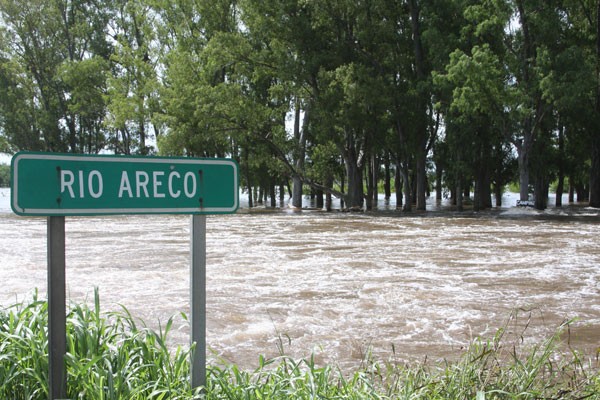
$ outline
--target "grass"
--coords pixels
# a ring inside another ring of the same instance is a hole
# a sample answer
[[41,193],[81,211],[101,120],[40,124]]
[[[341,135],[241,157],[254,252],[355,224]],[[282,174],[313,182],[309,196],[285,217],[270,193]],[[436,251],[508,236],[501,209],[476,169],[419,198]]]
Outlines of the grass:
[[[171,319],[157,333],[136,322],[126,309],[113,313],[102,314],[97,293],[93,309],[84,304],[72,306],[67,318],[67,348],[68,398],[76,399],[368,399],[600,399],[600,377],[596,360],[586,360],[577,352],[564,345],[562,338],[568,330],[568,323],[558,329],[554,335],[537,344],[526,348],[507,338],[507,329],[499,329],[494,338],[475,340],[456,362],[405,364],[366,359],[358,371],[348,374],[333,366],[317,366],[313,358],[298,360],[282,355],[272,359],[258,358],[258,367],[253,371],[243,370],[232,364],[208,365],[207,388],[193,392],[188,381],[190,349],[170,349],[165,343],[172,324]],[[0,399],[47,399],[47,303],[34,297],[30,303],[12,306],[0,312]]]

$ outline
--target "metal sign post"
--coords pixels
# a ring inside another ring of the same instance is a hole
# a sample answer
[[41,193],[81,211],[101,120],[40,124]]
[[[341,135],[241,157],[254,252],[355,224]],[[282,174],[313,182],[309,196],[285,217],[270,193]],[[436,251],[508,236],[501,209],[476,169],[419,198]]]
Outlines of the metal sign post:
[[237,163],[230,159],[211,159],[108,156],[20,152],[11,159],[11,207],[17,215],[48,217],[48,332],[49,354],[49,393],[52,399],[66,398],[67,377],[64,359],[66,352],[65,239],[65,216],[132,214],[192,214],[190,233],[190,303],[191,343],[196,345],[192,352],[190,374],[192,389],[206,385],[206,214],[235,213],[239,206],[239,176]]
[[206,385],[206,216],[202,215],[192,215],[191,220],[190,234],[191,252],[190,285],[190,292],[191,308],[190,313],[191,335],[191,342],[196,346],[192,353],[191,368],[191,381],[192,389]]
[[51,399],[59,399],[66,398],[66,370],[64,360],[66,352],[66,334],[65,255],[65,216],[49,216],[47,223],[47,247],[48,269],[48,337],[49,365],[49,393]]

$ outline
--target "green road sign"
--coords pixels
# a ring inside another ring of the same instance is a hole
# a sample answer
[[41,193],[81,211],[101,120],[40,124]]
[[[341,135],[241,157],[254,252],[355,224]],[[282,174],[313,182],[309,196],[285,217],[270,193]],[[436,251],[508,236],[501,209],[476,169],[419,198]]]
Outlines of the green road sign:
[[234,213],[239,206],[239,176],[237,163],[229,159],[209,159],[117,156],[111,155],[80,155],[20,152],[16,154],[11,160],[11,207],[16,214],[34,216],[98,215],[105,214],[207,214]]

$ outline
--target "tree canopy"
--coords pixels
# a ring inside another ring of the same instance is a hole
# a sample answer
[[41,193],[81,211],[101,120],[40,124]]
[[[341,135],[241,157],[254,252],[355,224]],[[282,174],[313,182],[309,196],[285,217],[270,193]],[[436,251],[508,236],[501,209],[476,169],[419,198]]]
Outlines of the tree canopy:
[[534,197],[536,208],[545,209],[550,182],[558,182],[557,194],[569,188],[595,208],[600,206],[600,0],[404,0],[400,1],[210,0],[49,0],[0,0],[0,150],[10,152],[22,150],[84,153],[153,154],[201,157],[233,157],[241,164],[243,185],[256,203],[290,190],[293,205],[300,208],[304,191],[341,197],[349,209],[371,208],[383,180],[387,196],[394,176],[398,201],[405,211],[425,209],[425,199],[434,181],[438,196],[448,190],[460,210],[472,192],[474,209],[491,208],[494,193],[498,205],[503,188],[512,180],[519,184],[521,201]]

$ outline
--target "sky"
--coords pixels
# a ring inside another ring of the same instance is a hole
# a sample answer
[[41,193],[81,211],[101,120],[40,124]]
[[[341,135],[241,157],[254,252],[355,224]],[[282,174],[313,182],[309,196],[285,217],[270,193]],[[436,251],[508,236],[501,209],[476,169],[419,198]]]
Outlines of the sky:
[[7,154],[3,153],[0,153],[0,164],[10,164],[11,158],[11,156]]

